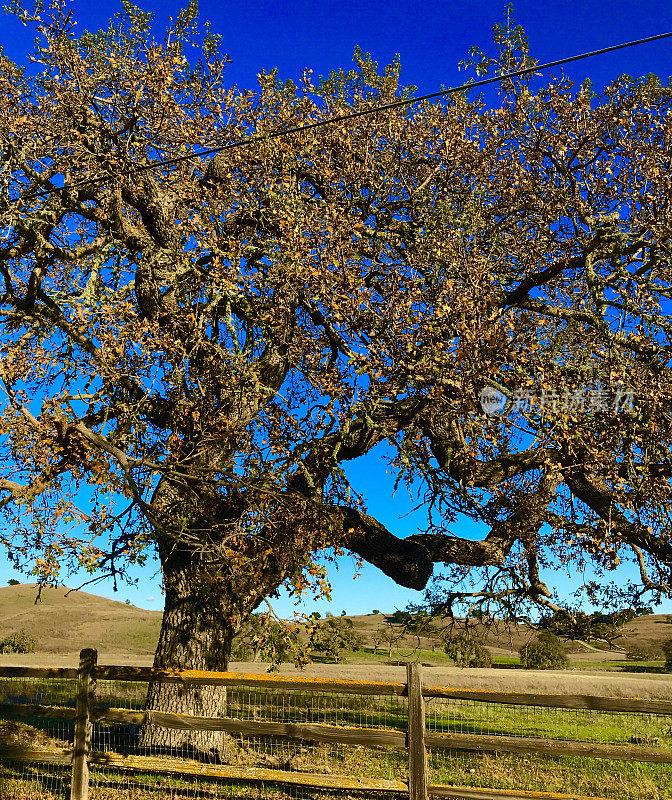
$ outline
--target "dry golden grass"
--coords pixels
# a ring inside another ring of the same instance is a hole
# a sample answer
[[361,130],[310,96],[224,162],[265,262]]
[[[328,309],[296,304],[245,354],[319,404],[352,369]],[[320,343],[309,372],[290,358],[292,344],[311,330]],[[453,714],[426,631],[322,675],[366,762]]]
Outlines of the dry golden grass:
[[[463,669],[451,666],[423,667],[423,680],[426,685],[449,686],[456,688],[520,692],[564,693],[621,697],[672,699],[672,676],[662,675],[595,672],[579,670],[557,671],[538,671],[487,669]],[[359,680],[405,682],[407,673],[404,667],[375,664],[319,664],[313,663],[303,671],[297,670],[293,665],[281,664],[279,670],[279,675],[301,675]],[[265,665],[252,663],[231,663],[230,668],[235,671],[259,673],[265,672]]]
[[4,721],[0,720],[0,743],[4,746],[20,746],[32,749],[41,749],[48,750],[61,749],[64,742],[53,738],[43,731],[23,723],[11,721]]
[[[113,654],[117,660],[130,656],[147,657],[153,654],[158,638],[162,612],[144,610],[137,607],[84,592],[69,592],[66,588],[43,588],[41,602],[36,605],[37,584],[23,584],[16,586],[0,587],[0,638],[23,627],[35,637],[39,652],[68,657],[84,647],[94,647],[101,653]],[[672,639],[672,628],[667,615],[652,615],[638,618],[623,628],[624,638],[618,642],[624,648],[635,646],[651,647],[666,639]],[[502,626],[481,631],[489,648],[497,655],[515,654],[535,633],[525,626]],[[385,625],[386,614],[349,616],[368,647],[373,647],[376,629]],[[623,657],[618,653],[594,653],[578,644],[571,648],[582,661],[618,659]],[[430,651],[433,643],[427,638],[407,635],[395,647],[400,649],[417,647]],[[437,622],[437,627],[446,624]],[[437,655],[441,652],[438,644]]]
[[0,639],[10,633],[23,628],[36,639],[38,651],[55,654],[76,652],[85,647],[141,655],[153,655],[157,642],[162,612],[144,610],[136,607],[83,592],[68,592],[67,588],[43,588],[40,602],[36,604],[37,584],[25,584],[17,586],[0,587]]
[[[567,650],[584,661],[597,660],[619,659],[623,659],[623,651],[633,646],[657,648],[661,641],[672,638],[672,615],[660,614],[639,617],[621,629],[622,637],[616,641],[620,649],[612,652],[592,652],[580,643],[567,642]],[[481,636],[493,653],[498,655],[517,654],[518,650],[536,635],[536,631],[524,625],[498,623],[494,626],[485,628],[477,625],[474,629],[477,635]],[[386,625],[387,616],[383,614],[350,616],[358,633],[363,637],[366,646],[373,647],[375,630]],[[429,638],[407,635],[399,643],[399,649],[418,647],[425,650],[431,649],[432,642]],[[438,629],[447,627],[448,621],[437,621],[432,624]]]
[[[672,699],[672,676],[655,674],[638,674],[572,669],[565,671],[538,671],[487,669],[463,669],[451,666],[423,667],[423,678],[426,685],[471,689],[486,689],[498,691],[580,694],[619,697],[637,697],[645,699]],[[297,670],[292,664],[281,664],[277,674],[378,681],[405,682],[407,670],[403,667],[368,662],[364,664],[328,664],[312,663],[304,670]],[[22,655],[0,655],[0,666],[77,667],[79,652],[61,654],[37,653]],[[151,666],[153,657],[104,651],[99,651],[99,664]],[[249,662],[230,662],[230,671],[264,674],[268,669],[268,664]]]

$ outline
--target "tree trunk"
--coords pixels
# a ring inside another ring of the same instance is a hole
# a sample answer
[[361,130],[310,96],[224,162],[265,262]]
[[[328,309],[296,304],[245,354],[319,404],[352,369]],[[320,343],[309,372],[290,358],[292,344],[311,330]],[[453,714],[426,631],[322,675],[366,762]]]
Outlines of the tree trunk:
[[[204,564],[196,557],[183,552],[179,555],[171,554],[162,560],[166,597],[159,641],[153,664],[158,668],[177,668],[226,672],[237,621],[236,600],[231,589],[219,582],[212,581],[204,571]],[[148,688],[147,709],[199,716],[215,717],[227,715],[226,687],[200,686],[187,686],[175,683],[152,682]],[[204,757],[224,761],[228,760],[227,735],[222,732],[188,731],[167,729],[148,724],[141,730],[140,746],[156,752],[177,751],[191,757]]]
[[[213,492],[190,493],[166,480],[161,480],[151,500],[156,516],[165,520],[166,530],[155,530],[158,555],[161,563],[165,595],[165,603],[160,636],[154,660],[154,667],[212,671],[227,671],[234,635],[247,617],[268,593],[279,586],[286,575],[267,543],[261,538],[262,555],[256,553],[252,544],[250,552],[254,555],[247,567],[221,553],[219,547],[242,512],[235,501],[223,501]],[[227,687],[185,685],[157,682],[149,684],[146,709],[196,716],[215,717],[227,716]],[[153,751],[177,751],[195,757],[229,761],[229,737],[224,732],[171,730],[146,724],[141,731],[140,745]]]

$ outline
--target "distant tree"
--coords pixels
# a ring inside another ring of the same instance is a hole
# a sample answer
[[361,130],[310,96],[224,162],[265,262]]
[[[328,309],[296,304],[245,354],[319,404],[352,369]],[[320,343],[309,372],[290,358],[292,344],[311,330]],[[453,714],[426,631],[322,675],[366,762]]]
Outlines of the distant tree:
[[616,641],[623,638],[622,627],[637,617],[637,615],[634,609],[628,608],[617,611],[603,614],[598,613],[591,615],[591,628],[590,635],[592,640],[605,642],[612,650]]
[[489,667],[492,663],[492,658],[490,653],[479,638],[470,633],[460,633],[450,638],[445,645],[445,652],[457,666],[466,668]]
[[341,661],[345,652],[359,650],[362,645],[362,638],[354,629],[353,620],[332,617],[318,624],[314,627],[310,637],[310,645],[312,649],[331,658],[336,661]]
[[519,652],[522,666],[526,669],[566,669],[569,663],[562,644],[559,638],[549,631],[543,631],[534,640],[524,645]]
[[398,646],[400,639],[403,634],[398,628],[390,624],[387,624],[384,629],[383,634],[383,640],[387,646],[388,658],[391,658],[394,647]]
[[587,613],[582,611],[569,609],[560,609],[549,615],[543,617],[538,624],[539,628],[550,631],[560,638],[576,640],[601,642],[608,645],[611,650],[618,639],[623,638],[620,628],[637,616],[637,611],[632,608],[625,608],[617,611],[605,613],[601,612]]
[[387,645],[388,658],[391,658],[394,647],[399,644],[400,641],[404,634],[403,628],[393,625],[388,618],[384,623],[385,624],[379,626],[378,633],[380,643]]
[[651,645],[631,645],[626,652],[626,659],[629,661],[641,662],[655,660],[659,654]]
[[347,611],[346,610],[342,610],[341,615],[343,617],[347,615]]
[[315,620],[319,620],[321,617],[321,615],[319,611],[313,611],[310,616],[311,619]]
[[413,637],[415,641],[415,646],[420,649],[427,645],[427,638],[431,643],[431,649],[434,650],[436,645],[445,643],[445,631],[441,628],[436,626],[435,620],[424,605],[409,603],[404,611],[397,610],[387,620],[398,627],[398,634],[399,638],[406,636]]
[[672,639],[668,639],[661,643],[661,647],[662,653],[665,659],[665,669],[672,669]]
[[376,628],[371,635],[371,642],[373,646],[373,650],[374,654],[377,654],[379,646],[381,645],[384,640],[384,625],[379,624]]
[[20,585],[20,581],[19,581],[15,579],[11,579],[8,581],[8,585],[13,586]]
[[623,637],[623,634],[619,631],[617,627],[605,622],[591,624],[590,635],[590,640],[597,643],[603,643],[608,645],[609,649],[613,649],[615,643],[618,639]]
[[591,617],[585,612],[577,610],[567,609],[559,609],[554,611],[551,615],[543,617],[540,621],[538,627],[548,631],[558,637],[575,640],[588,640],[591,635]]
[[394,624],[400,624],[407,625],[413,623],[413,618],[412,613],[406,610],[397,610],[389,617],[390,621]]
[[373,614],[371,615],[379,615],[380,613],[381,612],[377,609],[373,609],[371,613]]

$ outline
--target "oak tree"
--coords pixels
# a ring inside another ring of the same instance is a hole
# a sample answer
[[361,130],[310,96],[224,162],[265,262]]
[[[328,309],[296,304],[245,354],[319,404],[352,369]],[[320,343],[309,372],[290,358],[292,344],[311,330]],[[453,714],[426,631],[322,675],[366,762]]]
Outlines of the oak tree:
[[[375,113],[381,104],[413,96],[400,82],[398,61],[382,69],[357,50],[354,67],[312,83],[309,71],[295,84],[263,71],[254,91],[230,87],[218,36],[198,29],[194,5],[177,16],[163,39],[153,38],[151,17],[127,3],[105,31],[77,33],[71,10],[58,0],[48,15],[14,10],[41,35],[31,65],[25,68],[0,55],[0,256],[2,509],[7,523],[0,536],[17,566],[32,565],[43,582],[56,581],[65,567],[118,578],[155,549],[161,562],[166,604],[155,665],[226,669],[233,634],[262,600],[284,585],[297,592],[326,585],[318,554],[349,551],[403,586],[422,589],[442,564],[434,599],[438,604],[535,602],[557,610],[559,602],[542,578],[547,564],[608,572],[631,560],[640,577],[624,590],[656,598],[670,591],[671,398],[670,379],[671,91],[656,79],[618,78],[599,95],[562,77],[503,79],[495,108],[467,92]],[[427,508],[427,529],[405,536],[370,515],[344,468],[381,445],[393,474]],[[149,706],[213,716],[222,693],[152,686]],[[496,27],[494,56],[474,60],[497,74],[532,64],[523,32]],[[165,731],[152,743],[210,745],[209,734]],[[482,523],[482,539],[459,535],[458,514]],[[315,128],[311,124],[364,109],[372,113]],[[195,153],[226,147],[209,159]]]

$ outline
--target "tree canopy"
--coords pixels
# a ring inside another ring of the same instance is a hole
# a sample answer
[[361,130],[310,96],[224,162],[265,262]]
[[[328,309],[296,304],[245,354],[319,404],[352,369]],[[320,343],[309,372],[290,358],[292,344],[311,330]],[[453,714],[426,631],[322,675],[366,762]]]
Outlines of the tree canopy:
[[[41,580],[57,580],[63,564],[117,577],[156,547],[162,566],[167,605],[156,663],[211,667],[227,662],[232,633],[253,608],[282,585],[320,590],[326,578],[318,553],[350,551],[404,586],[423,589],[441,564],[436,604],[536,602],[557,610],[558,599],[543,579],[544,566],[558,563],[579,574],[587,564],[606,576],[623,561],[636,565],[640,579],[621,589],[633,597],[669,595],[672,564],[670,525],[671,428],[670,351],[672,92],[655,78],[620,77],[598,94],[563,77],[502,79],[497,107],[463,93],[282,136],[275,132],[413,95],[401,85],[398,60],[382,69],[357,50],[354,67],[313,82],[308,70],[297,84],[263,72],[255,91],[229,87],[219,37],[199,29],[193,4],[180,14],[162,40],[153,38],[150,16],[127,3],[105,31],[76,35],[71,12],[58,2],[49,18],[15,9],[42,37],[29,70],[0,57],[2,405],[0,419],[4,529],[0,536],[17,565],[34,565]],[[369,513],[343,467],[385,444],[391,472],[428,511],[426,531],[389,530]],[[479,68],[501,73],[532,64],[521,29],[496,27],[494,56],[473,53]],[[480,541],[459,534],[454,522],[463,513],[488,529]],[[193,152],[237,143],[207,160]],[[617,590],[609,581],[594,581],[588,591]]]

